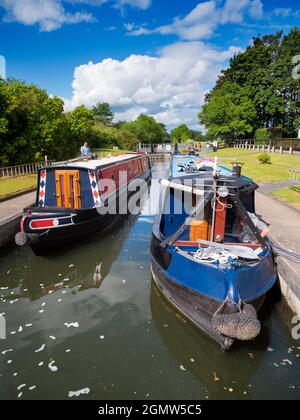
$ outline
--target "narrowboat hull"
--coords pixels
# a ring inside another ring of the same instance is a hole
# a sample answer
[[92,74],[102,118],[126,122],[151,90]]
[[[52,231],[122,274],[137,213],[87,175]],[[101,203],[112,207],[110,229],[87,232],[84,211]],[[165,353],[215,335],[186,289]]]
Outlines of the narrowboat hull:
[[[42,207],[32,206],[23,210],[25,214],[29,212],[30,216],[23,217],[21,224],[21,228],[22,240],[28,244],[36,255],[42,255],[69,245],[73,245],[92,238],[96,235],[101,238],[114,229],[121,225],[123,221],[127,218],[127,214],[121,214],[116,206],[116,211],[113,215],[108,212],[101,212],[99,208],[77,209],[71,209],[52,207]],[[55,221],[55,226],[41,228],[33,228],[35,222],[41,223],[44,219],[45,222],[50,219]],[[151,170],[148,170],[138,178],[145,180],[147,186],[151,183]],[[123,197],[127,204],[129,200],[136,192],[127,192]],[[118,190],[114,198],[118,204],[120,195]]]

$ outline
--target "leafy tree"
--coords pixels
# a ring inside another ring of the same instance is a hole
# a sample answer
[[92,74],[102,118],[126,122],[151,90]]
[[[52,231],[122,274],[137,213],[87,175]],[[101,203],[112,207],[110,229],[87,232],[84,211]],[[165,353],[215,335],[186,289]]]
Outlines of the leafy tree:
[[[231,60],[229,68],[222,72],[214,88],[206,97],[204,108],[212,101],[216,100],[217,93],[221,95],[227,91],[222,88],[225,83],[233,83],[241,88],[244,96],[252,103],[255,109],[255,119],[242,118],[252,125],[252,130],[239,130],[239,135],[253,135],[257,129],[266,128],[271,129],[274,135],[277,129],[281,131],[284,137],[294,137],[297,131],[300,115],[300,81],[293,78],[293,57],[299,53],[300,37],[300,29],[294,28],[284,37],[282,32],[254,38],[252,44],[242,53],[238,54]],[[207,128],[216,133],[219,124],[221,133],[224,129],[223,120],[219,123],[218,119],[206,120]],[[205,116],[201,111],[200,120]],[[237,100],[241,91],[237,90]],[[236,133],[231,131],[232,136]]]
[[150,144],[161,143],[163,142],[167,134],[165,129],[161,125],[157,123],[153,117],[147,115],[141,114],[135,121],[126,123],[121,126],[132,133],[138,138],[141,143],[146,143]]
[[92,112],[95,120],[101,122],[105,125],[111,125],[114,118],[114,115],[109,104],[107,103],[102,103],[98,102],[92,109]]
[[238,84],[226,81],[213,92],[208,103],[204,105],[199,115],[200,122],[210,128],[208,134],[212,136],[222,136],[228,140],[233,136],[243,136],[252,133],[253,129],[253,122],[256,116],[255,106],[244,90]]
[[171,131],[171,138],[173,143],[184,143],[187,141],[191,140],[193,137],[193,136],[187,125],[183,124],[175,128]]
[[71,134],[76,138],[80,139],[81,142],[85,141],[86,137],[90,132],[94,124],[92,111],[88,109],[83,105],[79,105],[81,106],[76,107],[73,111],[69,113],[68,117],[70,125]]

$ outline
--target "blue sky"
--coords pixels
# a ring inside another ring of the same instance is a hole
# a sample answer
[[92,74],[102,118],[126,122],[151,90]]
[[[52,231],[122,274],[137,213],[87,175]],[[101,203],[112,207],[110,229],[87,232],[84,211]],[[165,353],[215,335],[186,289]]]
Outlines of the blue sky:
[[119,119],[132,119],[142,112],[150,113],[170,127],[183,123],[197,129],[197,114],[203,101],[204,94],[212,87],[220,70],[227,66],[229,59],[237,52],[245,48],[257,34],[273,33],[279,30],[287,32],[300,21],[300,8],[294,0],[213,0],[208,1],[192,0],[0,0],[0,54],[6,58],[8,76],[35,83],[52,94],[64,97],[68,110],[82,103],[90,107],[98,101],[110,102]]

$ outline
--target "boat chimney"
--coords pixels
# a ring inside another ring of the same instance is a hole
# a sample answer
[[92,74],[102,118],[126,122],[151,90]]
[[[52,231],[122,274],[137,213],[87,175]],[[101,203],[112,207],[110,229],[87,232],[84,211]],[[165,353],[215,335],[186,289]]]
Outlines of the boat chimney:
[[241,177],[242,171],[242,166],[245,164],[241,162],[231,162],[232,166],[233,176],[240,177]]

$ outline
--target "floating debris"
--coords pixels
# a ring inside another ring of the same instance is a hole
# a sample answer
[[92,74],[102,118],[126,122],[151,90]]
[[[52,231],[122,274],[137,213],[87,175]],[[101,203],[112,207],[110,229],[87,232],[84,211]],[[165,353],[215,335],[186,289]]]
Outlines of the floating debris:
[[215,382],[219,382],[220,380],[221,379],[217,376],[216,372],[213,373],[214,379]]
[[40,367],[42,367],[44,364],[44,362],[41,362],[37,365]]
[[23,331],[23,327],[21,325],[18,330],[18,332],[22,332]]
[[13,349],[7,349],[9,350],[4,350],[0,353],[3,355],[7,354],[8,353],[13,351]]
[[102,334],[99,338],[102,340],[105,338],[104,334],[103,336]]
[[81,396],[79,395],[88,395],[90,392],[90,388],[83,388],[83,389],[76,391],[69,391],[68,396],[69,398]]
[[19,391],[25,387],[26,387],[26,384],[22,384],[18,386],[17,389]]
[[35,350],[35,353],[41,352],[44,351],[44,350],[46,346],[44,343],[39,349]]
[[55,365],[55,361],[53,361],[48,364],[48,368],[53,372],[57,372],[58,371],[58,367]]
[[7,364],[11,364],[12,362],[12,360],[8,360],[7,363]]
[[180,368],[182,371],[186,371],[186,368],[182,365],[180,365]]
[[79,327],[79,323],[77,322],[72,322],[70,323],[64,323],[64,325],[68,328],[72,327],[77,328]]
[[190,360],[193,364],[195,361],[195,359],[191,358]]
[[17,397],[20,398],[21,398],[23,394],[24,393],[20,392]]
[[37,388],[36,385],[31,386],[29,387],[29,391],[32,391],[36,389]]
[[56,340],[56,337],[54,336],[50,336],[48,337],[52,340]]
[[273,348],[269,347],[267,349],[268,352],[274,352],[275,350]]
[[33,325],[31,324],[25,324],[25,327],[31,327]]
[[74,266],[74,264],[71,264],[67,267],[69,268],[73,268]]
[[19,376],[18,375],[18,373],[16,371],[14,374],[13,372],[13,377]]
[[284,362],[286,365],[286,363],[290,365],[290,366],[294,364],[288,359],[283,359],[282,362]]
[[71,349],[66,349],[65,351],[66,353],[70,353],[71,351]]

